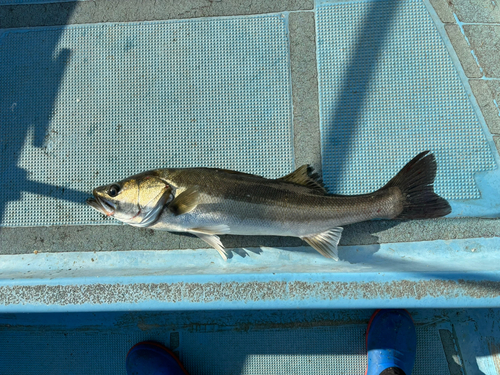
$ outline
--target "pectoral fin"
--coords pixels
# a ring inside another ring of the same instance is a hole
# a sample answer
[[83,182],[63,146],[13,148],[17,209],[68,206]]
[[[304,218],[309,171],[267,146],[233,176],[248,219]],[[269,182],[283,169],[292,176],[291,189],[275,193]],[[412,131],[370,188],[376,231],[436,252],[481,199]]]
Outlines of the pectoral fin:
[[223,259],[226,261],[228,258],[229,253],[227,251],[224,247],[220,240],[219,236],[200,232],[194,232],[190,232],[195,235],[217,250]]
[[181,215],[189,212],[196,208],[198,204],[199,192],[197,187],[194,186],[187,189],[183,192],[174,198],[172,202],[168,206],[169,210],[176,215]]
[[337,227],[324,232],[313,235],[305,237],[300,237],[316,250],[325,257],[334,259],[335,261],[339,261],[338,255],[338,251],[337,247],[340,240],[343,229],[342,227]]

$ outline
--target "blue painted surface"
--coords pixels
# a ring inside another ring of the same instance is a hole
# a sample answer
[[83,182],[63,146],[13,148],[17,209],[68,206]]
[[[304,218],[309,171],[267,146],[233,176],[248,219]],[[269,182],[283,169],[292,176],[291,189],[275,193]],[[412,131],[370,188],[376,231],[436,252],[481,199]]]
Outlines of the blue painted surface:
[[267,248],[259,255],[252,252],[245,258],[235,256],[227,262],[220,260],[213,250],[103,252],[99,253],[71,253],[3,256],[0,286],[0,311],[7,312],[119,311],[136,309],[145,311],[164,310],[290,309],[299,308],[376,308],[380,306],[414,308],[489,307],[500,306],[499,238],[391,244],[365,247],[341,247],[339,253],[341,261],[335,262],[322,257],[309,248],[287,250]]
[[0,282],[6,285],[14,278],[18,280],[45,280],[58,279],[71,280],[75,278],[106,278],[112,280],[119,277],[158,276],[179,279],[185,276],[200,277],[218,277],[225,275],[238,279],[249,275],[298,274],[352,274],[356,277],[371,273],[446,273],[497,272],[500,260],[500,237],[474,239],[425,241],[412,243],[393,243],[364,246],[339,246],[339,262],[323,257],[310,247],[288,248],[283,249],[265,247],[258,253],[249,248],[245,257],[235,254],[227,262],[221,259],[214,249],[150,251],[141,250],[118,251],[49,253],[13,255],[2,255],[0,266]]
[[499,217],[500,203],[494,189],[500,179],[498,167],[499,158],[490,135],[480,123],[440,35],[423,2],[418,0],[400,1],[359,1],[322,4],[317,7],[317,46],[319,77],[323,172],[325,182],[332,191],[344,194],[365,193],[381,187],[409,160],[419,152],[429,149],[436,154],[438,165],[436,191],[446,198],[452,200],[453,216],[476,216]]

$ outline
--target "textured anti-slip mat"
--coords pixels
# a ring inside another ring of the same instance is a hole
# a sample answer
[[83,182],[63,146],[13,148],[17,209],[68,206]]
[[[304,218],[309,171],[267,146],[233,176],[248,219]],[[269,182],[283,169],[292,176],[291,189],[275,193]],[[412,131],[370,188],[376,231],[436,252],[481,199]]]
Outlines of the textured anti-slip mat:
[[[99,329],[82,331],[53,331],[31,326],[23,329],[7,328],[0,332],[4,360],[0,362],[0,374],[48,374],[52,375],[67,374],[97,374],[104,375],[125,374],[125,359],[128,351],[137,341],[152,340],[165,343],[178,353],[191,375],[261,375],[265,374],[326,375],[364,374],[366,369],[365,325],[354,325],[334,327],[326,327],[253,330],[251,325],[246,329],[209,332],[196,332],[185,330],[172,333],[139,323],[144,332],[131,328],[109,331]],[[434,326],[417,328],[418,343],[416,361],[413,375],[450,375],[438,331]],[[199,331],[206,327],[200,324]]]
[[81,1],[90,1],[88,0],[0,0],[0,5],[22,5],[37,4],[58,3],[69,3]]
[[89,0],[0,0],[0,6],[5,5],[21,5],[38,4],[55,3],[68,2],[87,1]]
[[409,160],[422,151],[432,150],[438,159],[437,192],[449,199],[468,199],[481,197],[474,180],[474,173],[495,169],[492,152],[442,39],[423,2],[419,0],[380,0],[376,1],[356,1],[322,5],[317,8],[317,49],[319,76],[323,176],[328,187],[334,192],[344,194],[366,193],[382,186]]
[[289,173],[293,167],[291,96],[287,19],[283,14],[272,15],[157,22],[85,25],[5,32],[0,39],[0,223],[5,226],[20,226],[113,223],[83,204],[94,187],[154,168],[207,166],[233,169],[275,178]]

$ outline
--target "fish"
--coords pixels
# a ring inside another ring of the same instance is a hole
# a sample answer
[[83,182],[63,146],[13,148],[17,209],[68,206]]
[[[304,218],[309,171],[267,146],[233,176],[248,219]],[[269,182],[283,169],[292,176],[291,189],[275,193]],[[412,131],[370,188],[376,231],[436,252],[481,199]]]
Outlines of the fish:
[[256,175],[218,168],[169,168],[153,170],[134,175],[123,180],[95,188],[86,203],[99,212],[132,226],[174,232],[186,232],[195,235],[217,250],[223,259],[227,260],[231,253],[222,244],[219,235],[254,235],[299,237],[325,257],[338,260],[338,246],[344,225],[375,219],[426,219],[446,216],[452,211],[449,203],[434,192],[433,184],[438,166],[434,154],[426,150],[412,158],[386,185],[371,193],[358,195],[343,195],[329,194],[319,176],[310,166],[306,165],[283,177],[276,179],[269,179]]

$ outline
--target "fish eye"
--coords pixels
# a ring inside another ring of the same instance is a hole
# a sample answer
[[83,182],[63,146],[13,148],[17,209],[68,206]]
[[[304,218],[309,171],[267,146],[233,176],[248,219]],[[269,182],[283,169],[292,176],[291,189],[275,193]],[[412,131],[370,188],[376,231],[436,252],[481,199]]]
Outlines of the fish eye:
[[120,190],[120,186],[119,186],[115,184],[113,185],[111,185],[107,193],[109,197],[116,197],[118,194]]

